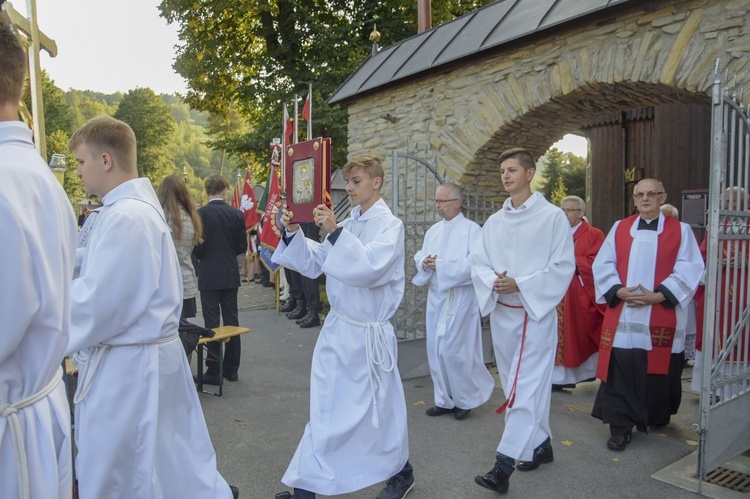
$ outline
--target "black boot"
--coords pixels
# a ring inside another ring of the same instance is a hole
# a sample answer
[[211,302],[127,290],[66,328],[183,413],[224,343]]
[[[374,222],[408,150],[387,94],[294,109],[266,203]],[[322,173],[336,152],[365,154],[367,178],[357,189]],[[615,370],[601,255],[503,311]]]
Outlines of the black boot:
[[316,311],[310,311],[299,323],[300,328],[308,328],[315,327],[320,325],[320,320],[319,315]]
[[301,305],[297,304],[296,308],[290,312],[286,314],[287,318],[297,320],[295,319],[300,319],[307,315],[307,310],[306,306]]
[[281,304],[280,309],[279,307],[279,312],[284,313],[290,312],[296,308],[297,304],[296,299],[292,298],[290,298],[290,299]]

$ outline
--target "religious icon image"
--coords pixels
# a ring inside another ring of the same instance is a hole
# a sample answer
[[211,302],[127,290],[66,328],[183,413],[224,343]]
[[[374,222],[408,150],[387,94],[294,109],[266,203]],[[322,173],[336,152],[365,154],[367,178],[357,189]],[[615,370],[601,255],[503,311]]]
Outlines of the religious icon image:
[[301,204],[313,202],[313,192],[314,158],[306,158],[293,162],[292,202],[296,204]]

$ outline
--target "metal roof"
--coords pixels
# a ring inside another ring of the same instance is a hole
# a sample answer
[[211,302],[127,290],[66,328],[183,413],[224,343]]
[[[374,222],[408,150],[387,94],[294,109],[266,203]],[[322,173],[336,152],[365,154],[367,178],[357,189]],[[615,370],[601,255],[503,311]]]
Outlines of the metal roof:
[[339,103],[389,84],[500,46],[519,39],[622,4],[631,3],[635,0],[500,0],[482,8],[383,49],[366,60],[336,91],[328,100],[329,104]]

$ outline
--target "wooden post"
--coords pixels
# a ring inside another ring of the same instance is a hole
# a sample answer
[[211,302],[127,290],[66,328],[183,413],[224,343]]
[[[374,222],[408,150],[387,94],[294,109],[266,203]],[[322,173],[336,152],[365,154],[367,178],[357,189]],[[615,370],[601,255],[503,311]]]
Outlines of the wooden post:
[[14,9],[10,2],[4,2],[3,8],[13,24],[19,31],[25,35],[28,41],[29,75],[33,122],[33,131],[36,148],[40,155],[47,161],[42,88],[41,67],[39,58],[41,49],[46,50],[51,57],[55,57],[57,53],[56,42],[40,31],[37,23],[36,6],[36,0],[26,0],[27,17],[22,15]]

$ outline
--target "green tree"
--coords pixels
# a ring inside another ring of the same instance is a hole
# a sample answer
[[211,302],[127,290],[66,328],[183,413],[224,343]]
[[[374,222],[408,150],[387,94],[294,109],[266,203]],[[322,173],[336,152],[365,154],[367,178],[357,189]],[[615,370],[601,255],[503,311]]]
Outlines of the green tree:
[[564,192],[564,195],[574,195],[585,199],[585,188],[586,160],[571,153],[564,153],[555,148],[551,148],[541,159],[542,164],[544,168],[541,175],[540,191],[551,203],[555,196],[555,192]]
[[562,199],[568,195],[566,191],[562,176],[557,178],[557,182],[555,188],[552,192],[550,198],[550,202],[556,206],[560,206]]
[[563,153],[556,148],[550,148],[541,159],[542,164],[544,168],[541,173],[542,180],[540,192],[545,196],[545,198],[551,201],[553,193],[558,184],[558,181],[562,179],[563,159]]
[[78,212],[79,203],[88,197],[82,183],[75,173],[78,165],[75,156],[68,152],[69,135],[64,131],[58,129],[47,136],[47,142],[48,150],[58,154],[64,154],[66,162],[63,187],[73,207],[74,211]]
[[571,153],[565,153],[564,158],[564,167],[562,175],[567,195],[574,195],[586,200],[585,184],[586,182],[586,159],[575,155]]
[[[285,0],[254,0],[239,3],[231,0],[217,0],[197,3],[193,0],[163,0],[160,6],[161,14],[170,23],[179,24],[180,44],[174,67],[188,81],[189,89],[185,99],[191,107],[221,117],[213,123],[221,123],[235,111],[244,121],[244,130],[208,127],[216,136],[211,147],[224,149],[234,157],[258,164],[267,164],[268,142],[281,134],[282,103],[292,104],[292,94],[306,95],[308,81],[313,83],[314,135],[332,137],[334,165],[344,163],[347,147],[347,111],[339,105],[329,107],[323,103],[347,77],[369,56],[371,49],[370,33],[376,23],[382,35],[380,45],[387,46],[416,34],[416,2],[352,0],[311,0],[304,2]],[[433,0],[433,24],[438,24],[475,9],[488,1]]]
[[135,133],[137,141],[137,163],[140,176],[149,178],[154,186],[158,185],[164,177],[177,171],[174,161],[174,151],[172,147],[175,136],[175,121],[168,106],[149,88],[137,88],[126,93],[120,103],[114,117],[129,124]]

